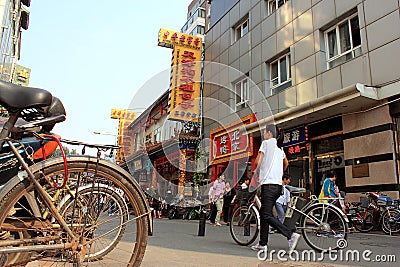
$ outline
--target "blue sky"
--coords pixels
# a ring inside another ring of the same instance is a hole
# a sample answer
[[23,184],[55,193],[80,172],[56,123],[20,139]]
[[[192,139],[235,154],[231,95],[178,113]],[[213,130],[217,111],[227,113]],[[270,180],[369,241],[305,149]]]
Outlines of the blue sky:
[[54,131],[67,139],[78,140],[94,143],[114,143],[115,137],[108,135],[94,135],[93,130],[105,133],[116,132],[117,121],[110,119],[111,108],[127,109],[137,90],[156,74],[169,69],[171,58],[171,50],[157,46],[158,28],[166,28],[179,31],[186,21],[187,7],[191,0],[147,1],[124,0],[120,1],[90,0],[57,1],[51,0],[31,1],[29,30],[22,32],[22,47],[20,64],[31,69],[30,86],[48,90],[63,101],[67,111],[67,121],[57,125]]

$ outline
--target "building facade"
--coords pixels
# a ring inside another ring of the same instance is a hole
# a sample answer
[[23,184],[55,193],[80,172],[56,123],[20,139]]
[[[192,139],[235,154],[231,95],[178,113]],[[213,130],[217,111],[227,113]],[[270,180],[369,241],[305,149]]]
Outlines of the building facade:
[[[400,103],[400,27],[399,2],[395,0],[380,1],[368,0],[234,0],[212,0],[211,5],[210,27],[205,36],[205,61],[220,64],[208,71],[205,64],[204,96],[225,103],[231,107],[231,112],[222,111],[205,102],[203,108],[213,114],[213,120],[205,120],[205,135],[212,137],[213,132],[221,126],[222,122],[235,122],[234,114],[242,119],[251,114],[255,114],[261,126],[271,119],[286,132],[283,147],[290,161],[289,170],[293,184],[306,187],[311,193],[318,194],[326,171],[334,169],[338,173],[338,186],[348,193],[349,199],[357,198],[360,192],[373,191],[383,191],[395,198],[399,197],[399,126]],[[231,170],[232,176],[236,175],[239,168],[253,169],[255,152],[246,161]],[[225,165],[211,162],[211,172],[224,169]],[[248,135],[258,143],[262,140],[258,130]],[[251,133],[259,124],[253,123],[245,127]],[[238,75],[230,75],[225,66],[237,70]],[[264,96],[265,100],[255,97],[256,90]],[[215,149],[210,144],[209,153],[215,153]]]
[[188,5],[187,20],[183,27],[181,28],[181,32],[195,36],[204,37],[205,32],[208,31],[210,24],[210,5],[207,0],[194,0]]
[[129,133],[133,142],[131,152],[127,152],[124,145],[124,149],[126,162],[133,176],[145,190],[151,190],[158,193],[162,197],[166,196],[167,191],[171,191],[173,195],[179,194],[192,196],[194,167],[190,166],[195,159],[197,140],[198,142],[197,129],[194,125],[168,120],[168,105],[169,91],[166,91],[134,121],[129,125]]

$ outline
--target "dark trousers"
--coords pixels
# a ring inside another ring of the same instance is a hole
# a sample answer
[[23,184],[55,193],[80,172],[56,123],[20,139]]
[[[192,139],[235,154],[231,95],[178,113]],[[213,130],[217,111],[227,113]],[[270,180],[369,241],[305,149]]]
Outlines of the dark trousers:
[[286,237],[287,239],[291,239],[292,232],[289,228],[281,223],[273,214],[273,208],[275,204],[277,199],[279,198],[282,193],[282,185],[272,184],[265,184],[261,186],[261,203],[262,203],[260,211],[260,239],[259,244],[263,246],[268,245],[269,224],[273,227],[280,233]]
[[223,212],[224,216],[223,214],[224,221],[225,223],[229,223],[230,221],[231,216],[234,205],[235,204],[230,203],[230,202],[226,204],[224,200]]
[[210,212],[211,210],[210,221],[211,223],[215,223],[215,221],[217,213],[217,209],[215,203],[210,203]]

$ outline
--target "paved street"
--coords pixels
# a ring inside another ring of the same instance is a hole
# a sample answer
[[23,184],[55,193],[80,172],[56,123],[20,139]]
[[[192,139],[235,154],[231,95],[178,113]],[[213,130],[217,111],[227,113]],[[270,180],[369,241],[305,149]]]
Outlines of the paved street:
[[[165,219],[155,219],[154,226],[155,232],[154,236],[149,237],[148,245],[142,266],[146,267],[155,266],[247,266],[330,266],[376,266],[378,262],[374,259],[385,259],[392,262],[380,262],[379,266],[399,266],[396,262],[400,261],[400,236],[393,237],[377,234],[361,234],[357,233],[351,234],[348,240],[348,249],[359,251],[360,261],[346,261],[346,257],[351,260],[352,258],[351,253],[347,256],[343,252],[342,257],[343,261],[340,260],[341,255],[337,254],[339,260],[334,261],[329,259],[329,255],[324,255],[324,261],[315,263],[296,261],[283,262],[274,257],[274,261],[261,261],[257,259],[257,253],[253,251],[248,247],[243,247],[235,244],[230,235],[229,227],[225,226],[217,227],[207,224],[206,227],[206,233],[204,237],[198,237],[198,221],[171,220]],[[270,236],[270,250],[287,250],[287,241],[280,234],[274,234]],[[298,250],[299,254],[310,249],[306,243],[301,239],[298,245]],[[364,259],[370,259],[370,263],[364,260],[362,255],[364,251]],[[317,258],[322,255],[317,254]],[[331,255],[332,260],[335,255]]]

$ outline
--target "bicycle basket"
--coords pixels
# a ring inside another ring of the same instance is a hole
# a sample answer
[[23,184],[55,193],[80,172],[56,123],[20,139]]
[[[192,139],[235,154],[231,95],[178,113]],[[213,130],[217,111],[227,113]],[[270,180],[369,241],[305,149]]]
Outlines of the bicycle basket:
[[246,190],[239,190],[241,189],[237,190],[236,194],[236,198],[241,201],[248,201],[253,198],[256,194],[258,192],[254,191],[255,192],[250,192]]
[[360,207],[363,208],[368,208],[370,203],[370,199],[367,197],[360,197],[360,204],[361,202]]

